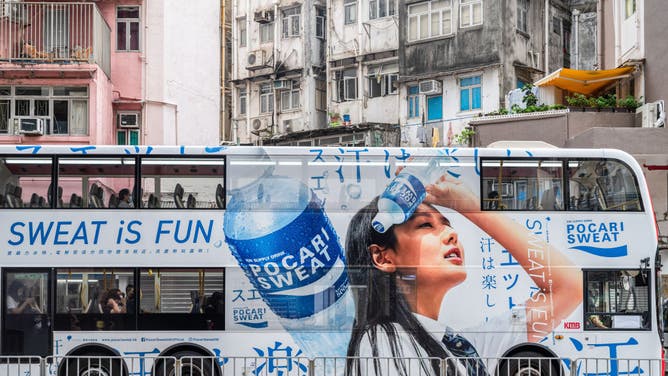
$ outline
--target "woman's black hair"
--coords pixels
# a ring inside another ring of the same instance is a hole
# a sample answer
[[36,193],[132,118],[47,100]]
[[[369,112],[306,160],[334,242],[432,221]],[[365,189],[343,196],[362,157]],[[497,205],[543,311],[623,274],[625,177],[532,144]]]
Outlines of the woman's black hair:
[[[405,376],[409,374],[398,339],[397,325],[408,334],[415,350],[421,347],[426,351],[427,356],[442,359],[447,357],[448,353],[440,343],[430,335],[414,316],[406,298],[397,286],[398,273],[387,273],[375,268],[368,246],[375,244],[381,247],[395,248],[397,240],[392,226],[386,233],[379,233],[372,228],[372,220],[377,213],[377,197],[353,216],[349,225],[346,240],[346,258],[351,284],[365,286],[366,295],[354,294],[356,313],[347,353],[346,376],[363,375],[359,358],[361,340],[367,336],[371,346],[371,354],[374,358],[375,374],[381,374],[378,356],[378,330],[385,332],[389,341],[391,353],[399,375]],[[440,374],[439,361],[428,362],[421,360],[420,364],[426,374]]]
[[17,279],[14,279],[9,286],[7,291],[8,295],[12,297],[17,303],[21,303],[17,300],[21,298],[18,296],[18,292],[20,288],[25,288],[23,282]]

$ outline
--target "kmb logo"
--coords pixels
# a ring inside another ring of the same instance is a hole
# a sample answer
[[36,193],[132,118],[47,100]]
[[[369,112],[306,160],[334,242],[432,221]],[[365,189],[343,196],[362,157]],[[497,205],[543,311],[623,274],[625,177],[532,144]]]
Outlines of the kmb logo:
[[564,322],[564,329],[580,329],[581,325],[580,322]]

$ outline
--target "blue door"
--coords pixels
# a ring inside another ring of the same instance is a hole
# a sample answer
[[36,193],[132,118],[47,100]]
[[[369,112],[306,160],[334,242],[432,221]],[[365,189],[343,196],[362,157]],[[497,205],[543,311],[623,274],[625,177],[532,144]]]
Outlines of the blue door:
[[442,95],[433,96],[427,97],[427,121],[441,120],[443,116],[443,99]]

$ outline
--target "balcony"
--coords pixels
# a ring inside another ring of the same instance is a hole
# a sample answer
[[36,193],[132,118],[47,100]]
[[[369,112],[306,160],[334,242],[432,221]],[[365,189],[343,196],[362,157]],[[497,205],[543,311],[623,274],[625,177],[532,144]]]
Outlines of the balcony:
[[83,63],[97,65],[110,77],[110,27],[103,18],[97,6],[93,3],[39,2],[6,1],[0,0],[0,63],[7,62],[15,64],[62,64]]

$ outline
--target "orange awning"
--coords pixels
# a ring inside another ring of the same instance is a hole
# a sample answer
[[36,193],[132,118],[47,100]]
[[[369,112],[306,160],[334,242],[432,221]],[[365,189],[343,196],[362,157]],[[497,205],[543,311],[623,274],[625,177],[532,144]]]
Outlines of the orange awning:
[[534,83],[535,86],[554,86],[572,92],[590,95],[613,82],[620,79],[630,77],[630,73],[633,71],[634,67],[623,67],[619,68],[606,70],[578,70],[566,68],[561,68]]

